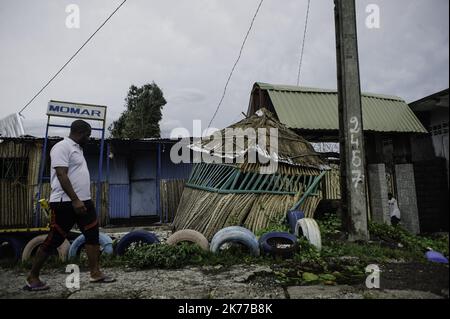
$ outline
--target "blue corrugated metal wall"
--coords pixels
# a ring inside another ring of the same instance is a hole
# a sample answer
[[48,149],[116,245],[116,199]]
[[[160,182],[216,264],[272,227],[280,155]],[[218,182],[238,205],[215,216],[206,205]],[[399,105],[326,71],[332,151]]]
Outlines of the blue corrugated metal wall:
[[192,163],[182,163],[174,164],[170,158],[170,152],[171,144],[166,144],[162,146],[161,157],[161,179],[187,179],[189,176],[192,169]]
[[125,156],[115,155],[114,157],[109,159],[109,174],[108,178],[109,182],[109,215],[111,219],[126,218],[130,218],[130,192],[128,168],[127,160]]
[[129,175],[128,168],[127,159],[125,156],[121,155],[116,155],[111,159],[109,161],[109,177],[108,179],[110,184],[129,184]]
[[[151,216],[158,215],[157,203],[156,199],[157,183],[156,179],[157,175],[157,171],[156,150],[148,150],[136,152],[134,153],[131,162],[130,186],[131,188],[131,216]],[[148,146],[154,148],[154,145],[151,144]]]
[[[99,162],[98,164],[99,158],[99,154],[92,154],[88,153],[88,154],[84,153],[88,167],[91,181],[97,181],[99,169]],[[106,166],[104,162],[102,173],[102,182],[106,182],[107,178]]]
[[127,219],[125,218],[130,218],[130,188],[128,184],[118,185],[113,185],[109,184],[109,214],[110,218],[115,219],[122,218]]
[[[109,172],[104,173],[109,183],[109,214],[111,219],[118,219],[129,218],[133,216],[153,216],[161,214],[158,200],[160,189],[160,180],[185,179],[189,177],[192,167],[192,163],[184,163],[174,164],[170,158],[170,149],[175,142],[166,142],[168,141],[156,142],[153,141],[146,144],[141,143],[137,150],[133,150],[132,142],[127,146],[131,149],[125,154],[115,154],[109,161]],[[97,167],[94,167],[95,159],[93,158],[90,162],[94,163],[90,167],[92,176],[97,176]],[[160,170],[158,175],[158,143],[161,151]]]

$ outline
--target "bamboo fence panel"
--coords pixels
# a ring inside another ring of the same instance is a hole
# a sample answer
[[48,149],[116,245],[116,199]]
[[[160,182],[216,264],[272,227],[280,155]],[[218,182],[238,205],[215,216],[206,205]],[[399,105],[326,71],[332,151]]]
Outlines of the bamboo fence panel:
[[185,179],[174,179],[172,180],[164,179],[160,181],[160,200],[161,220],[164,222],[172,222],[175,216],[183,191],[185,183]]

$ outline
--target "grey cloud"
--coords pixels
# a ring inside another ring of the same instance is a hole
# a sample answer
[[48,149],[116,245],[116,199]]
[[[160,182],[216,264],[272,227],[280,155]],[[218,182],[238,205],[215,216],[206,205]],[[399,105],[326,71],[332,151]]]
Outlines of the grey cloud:
[[[173,127],[183,126],[191,131],[193,119],[200,119],[206,125],[214,112],[226,81],[259,0],[244,1],[194,0],[186,1],[135,0],[127,2],[49,87],[36,99],[24,113],[26,117],[25,126],[29,134],[42,135],[46,121],[45,112],[48,100],[55,99],[108,105],[108,124],[117,118],[124,109],[124,99],[130,84],[140,85],[154,81],[161,87],[168,102],[163,111],[161,126],[164,135],[168,135]],[[357,10],[362,91],[396,95],[410,101],[448,87],[448,44],[448,0],[359,0]],[[2,46],[0,53],[0,114],[17,112],[114,9],[121,1],[106,1],[69,0],[59,1],[5,0],[0,2],[0,39]],[[307,0],[265,0],[248,39],[243,54],[230,83],[223,104],[213,126],[222,127],[242,118],[241,112],[246,111],[252,84],[257,81],[282,84],[295,84]],[[311,9],[302,68],[301,85],[324,88],[336,88],[336,69],[333,0],[311,1]],[[378,4],[381,11],[381,29],[369,30],[364,26],[365,6],[370,3]],[[65,28],[65,6],[72,3],[80,5],[81,28],[77,30]]]
[[197,103],[205,100],[206,98],[206,94],[200,90],[193,88],[183,88],[181,89],[177,89],[173,94],[173,95],[167,97],[166,100],[170,103],[174,102],[175,103]]

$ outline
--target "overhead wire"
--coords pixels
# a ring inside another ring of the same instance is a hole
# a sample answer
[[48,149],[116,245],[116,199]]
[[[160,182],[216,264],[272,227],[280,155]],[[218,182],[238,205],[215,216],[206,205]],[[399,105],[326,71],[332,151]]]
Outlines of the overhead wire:
[[246,42],[258,13],[264,0],[260,0],[259,4],[251,21],[250,25],[242,43],[238,56],[231,70],[224,87],[222,95],[213,115],[209,122],[208,127],[210,127],[218,112],[226,94],[227,88],[232,76],[235,69],[240,59]]
[[95,35],[110,19],[123,5],[127,0],[124,0],[108,17],[95,31],[82,45],[68,60],[46,83],[25,105],[18,113],[19,115],[23,115],[21,114],[41,93],[64,69],[77,55],[86,45]]
[[309,13],[310,9],[310,0],[308,0],[307,5],[306,15],[304,29],[302,41],[300,56],[298,71],[297,76],[297,80],[296,85],[299,86],[300,82],[300,77],[302,64],[304,52],[305,41],[307,29]]

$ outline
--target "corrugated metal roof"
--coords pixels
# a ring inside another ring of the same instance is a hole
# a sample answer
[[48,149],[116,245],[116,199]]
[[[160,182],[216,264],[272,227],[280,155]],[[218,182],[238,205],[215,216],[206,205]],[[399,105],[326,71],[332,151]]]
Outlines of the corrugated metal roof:
[[430,95],[413,102],[409,103],[410,108],[415,112],[422,112],[431,111],[437,109],[447,109],[448,113],[449,103],[449,89],[446,89]]
[[[307,129],[313,130],[317,129],[324,130],[338,130],[338,100],[337,91],[313,88],[290,86],[273,85],[265,83],[256,83],[255,86],[267,91],[272,102],[279,120],[290,128]],[[362,93],[362,109],[364,130],[369,131],[394,132],[411,132],[426,133],[426,130],[404,100],[398,97],[364,93]]]

